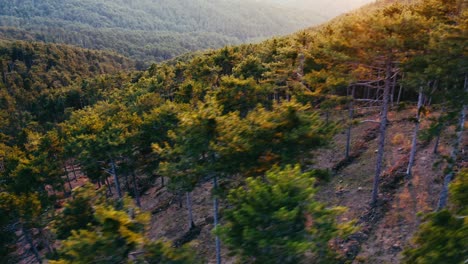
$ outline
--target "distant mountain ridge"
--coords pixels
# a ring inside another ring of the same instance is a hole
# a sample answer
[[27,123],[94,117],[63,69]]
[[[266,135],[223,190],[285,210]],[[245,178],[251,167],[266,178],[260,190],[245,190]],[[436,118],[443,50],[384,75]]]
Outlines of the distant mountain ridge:
[[339,15],[343,13],[348,12],[370,3],[377,2],[374,0],[259,0],[268,3],[273,3],[282,5],[286,7],[297,8],[310,11],[317,12],[329,19]]
[[48,42],[65,43],[93,49],[106,49],[115,51],[138,60],[153,61],[164,60],[189,51],[210,48],[216,48],[229,44],[236,44],[264,39],[276,35],[286,34],[327,20],[324,16],[297,8],[281,6],[271,3],[267,4],[252,0],[239,0],[235,1],[217,0],[102,0],[95,1],[87,0],[48,0],[44,1],[30,0],[0,0],[0,38],[16,38],[20,36],[25,40],[36,40]]

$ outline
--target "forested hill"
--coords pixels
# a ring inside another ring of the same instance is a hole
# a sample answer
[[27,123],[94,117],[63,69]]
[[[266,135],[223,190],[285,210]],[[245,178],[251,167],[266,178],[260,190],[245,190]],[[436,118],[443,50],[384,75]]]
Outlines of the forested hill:
[[71,44],[93,49],[109,49],[141,61],[161,61],[189,51],[221,47],[228,44],[236,44],[255,41],[275,35],[282,35],[325,21],[324,17],[315,12],[263,3],[252,0],[136,0],[132,1],[120,0],[63,0],[36,1],[32,0],[0,0],[0,37],[17,38]]
[[308,263],[463,263],[467,258],[468,172],[466,168],[467,139],[464,132],[468,99],[468,10],[464,0],[424,0],[408,5],[382,0],[372,8],[344,16],[320,27],[254,44],[231,46],[153,65],[145,71],[114,73],[114,69],[105,67],[125,68],[127,60],[107,54],[57,45],[7,41],[1,49],[2,76],[0,84],[0,263],[47,263],[56,264],[87,263],[260,263],[285,264]]
[[290,7],[293,7],[311,11],[321,11],[321,14],[329,18],[333,18],[341,14],[358,8],[365,5],[377,1],[373,0],[336,0],[332,1],[322,0],[258,0],[268,3],[275,3]]
[[0,40],[0,72],[1,76],[0,89],[0,139],[9,141],[20,138],[25,124],[29,124],[29,128],[34,130],[40,127],[37,122],[42,125],[63,120],[65,112],[76,108],[80,108],[102,99],[101,95],[109,89],[119,86],[117,80],[125,77],[128,72],[134,70],[135,65],[133,61],[118,54],[101,51],[88,50],[71,46],[58,44],[31,43],[22,41],[14,41]]

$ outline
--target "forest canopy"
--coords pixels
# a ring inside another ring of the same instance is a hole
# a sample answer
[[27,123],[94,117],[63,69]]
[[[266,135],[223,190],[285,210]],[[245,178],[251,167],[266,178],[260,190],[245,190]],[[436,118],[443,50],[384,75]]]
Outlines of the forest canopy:
[[0,0],[0,37],[71,44],[86,48],[112,50],[141,61],[150,62],[165,60],[190,51],[212,48],[219,48],[226,45],[257,41],[276,35],[283,35],[325,21],[324,17],[314,12],[262,3],[251,0],[232,1],[180,0],[147,0],[125,1],[101,0],[97,1],[57,0],[42,1],[28,0]]
[[[0,262],[15,261],[20,258],[38,262],[48,259],[55,263],[194,263],[205,257],[220,263],[227,250],[245,263],[340,263],[359,260],[357,255],[374,227],[391,210],[392,200],[400,187],[411,189],[416,155],[431,142],[437,162],[425,172],[439,175],[430,181],[431,187],[437,184],[440,192],[426,199],[438,200],[437,213],[428,216],[405,256],[410,261],[426,261],[426,254],[436,248],[434,259],[463,259],[466,233],[465,203],[466,171],[460,170],[466,114],[468,83],[467,37],[468,13],[465,6],[457,0],[428,0],[408,5],[383,1],[369,9],[343,16],[323,26],[255,44],[246,44],[201,52],[152,65],[144,71],[136,71],[132,61],[115,53],[40,42],[0,41]],[[171,215],[170,211],[183,212],[183,220],[172,218],[180,235],[170,245],[147,231],[159,214]],[[350,177],[336,177],[338,171],[361,158],[370,163],[364,152],[373,158],[372,169],[363,171],[357,166],[358,180],[347,191],[341,183]],[[351,194],[361,197],[356,221],[343,215],[346,209],[332,204],[334,199]],[[387,143],[390,129],[404,125],[412,136],[411,143],[396,147],[397,134]],[[335,148],[322,169],[313,161],[328,148]],[[118,21],[98,17],[87,27],[117,25]],[[332,200],[314,194],[332,180],[339,184],[329,186]],[[375,125],[364,131],[361,142],[354,133],[363,122]],[[392,143],[398,166],[389,167],[388,150]],[[449,229],[454,238],[427,232],[447,230],[442,223],[454,223]],[[200,210],[192,201],[198,198],[211,208]],[[453,243],[441,249],[435,247],[440,239]],[[130,30],[146,30],[143,26],[129,22]],[[420,125],[430,111],[438,113]],[[444,148],[437,143],[445,132]],[[333,141],[339,135],[342,145]],[[195,254],[188,246],[197,247]],[[404,109],[406,114],[397,120]]]

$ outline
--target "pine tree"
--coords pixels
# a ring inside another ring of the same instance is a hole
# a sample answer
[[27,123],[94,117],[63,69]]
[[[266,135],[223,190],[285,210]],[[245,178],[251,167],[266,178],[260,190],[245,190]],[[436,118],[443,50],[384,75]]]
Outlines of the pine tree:
[[226,223],[218,230],[224,240],[233,253],[240,256],[243,263],[298,263],[304,259],[305,252],[314,252],[314,263],[326,263],[334,257],[327,243],[340,232],[340,228],[335,222],[335,217],[341,209],[337,208],[327,208],[322,204],[314,200],[314,172],[302,173],[299,166],[287,166],[283,169],[276,167],[267,172],[264,178],[248,178],[245,186],[231,190],[228,196],[229,207],[223,212]]
[[63,213],[72,222],[59,222],[58,229],[60,235],[65,236],[69,233],[72,233],[66,239],[61,242],[61,246],[58,250],[58,256],[57,260],[50,260],[50,263],[60,264],[69,263],[126,263],[131,252],[142,247],[145,242],[144,233],[145,227],[149,220],[149,215],[140,211],[131,201],[128,197],[116,202],[109,201],[93,194],[95,186],[89,185],[80,187],[84,189],[76,192],[77,199],[88,204],[92,204],[92,220],[85,225],[86,219],[79,219],[81,213],[84,211],[89,221],[91,211],[88,207],[82,210],[76,202],[69,203]]
[[468,209],[466,202],[466,191],[468,187],[468,174],[466,168],[458,174],[455,181],[451,185],[450,190],[452,202],[456,207],[450,211],[446,209],[426,215],[423,222],[420,227],[413,240],[413,244],[404,251],[404,263],[464,263],[468,254],[468,240],[466,235],[468,231],[468,224],[466,216]]

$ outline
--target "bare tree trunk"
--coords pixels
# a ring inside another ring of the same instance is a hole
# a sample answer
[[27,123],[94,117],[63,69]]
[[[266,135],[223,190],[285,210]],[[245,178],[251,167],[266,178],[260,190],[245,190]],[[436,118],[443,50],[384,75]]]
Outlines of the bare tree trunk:
[[354,98],[355,88],[353,85],[352,94],[352,99],[349,105],[349,122],[350,122],[347,129],[346,150],[345,148],[345,158],[348,159],[350,154],[351,136],[352,125],[354,110]]
[[400,99],[402,94],[403,86],[401,82],[403,79],[404,75],[403,74],[402,79],[400,82],[398,95],[397,100],[397,104],[401,103],[400,102]]
[[69,174],[67,169],[66,162],[64,165],[64,169],[66,176],[69,187],[69,191],[71,192],[72,190],[71,179],[70,181]]
[[38,251],[36,247],[29,231],[29,230],[22,225],[22,231],[26,240],[26,241],[30,246],[30,248],[35,257],[36,261],[41,264],[42,262],[42,260]]
[[412,145],[410,153],[409,161],[406,173],[407,177],[411,176],[412,169],[414,162],[416,152],[417,144],[417,139],[420,123],[421,114],[420,116],[423,100],[423,88],[424,87],[420,86],[419,91],[418,103],[417,108],[416,122],[413,134]]
[[109,192],[110,196],[114,195],[113,194],[112,190],[111,185],[107,176],[106,177],[104,183],[106,184],[108,192]]
[[189,226],[189,230],[192,230],[195,226],[195,224],[193,218],[192,204],[191,197],[191,192],[186,192],[186,199],[188,214]]
[[397,75],[396,73],[392,81],[392,86],[390,96],[391,107],[393,108],[394,106],[394,97],[396,85]]
[[114,178],[116,189],[116,193],[117,191],[118,198],[122,198],[121,189],[120,190],[120,185],[117,173],[116,172],[116,168],[115,163],[113,159],[110,160],[111,164],[111,168],[112,174]]
[[377,159],[376,164],[376,168],[373,185],[372,197],[371,204],[375,205],[378,199],[380,177],[382,170],[384,151],[386,132],[387,128],[388,108],[388,102],[391,85],[391,60],[389,59],[386,63],[386,76],[384,88],[384,92],[382,102],[383,102],[381,116],[380,131],[378,147]]
[[[450,172],[445,176],[443,188],[440,195],[438,204],[437,211],[439,211],[446,207],[447,202],[448,198],[448,187],[454,176],[453,168],[455,165],[459,152],[459,148],[462,142],[463,136],[464,127],[466,116],[466,110],[467,106],[463,105],[460,115],[459,126],[457,133],[457,138],[454,145],[451,155],[451,160],[448,166],[447,170]],[[468,75],[465,75],[465,79],[464,86],[465,93],[468,92]]]
[[[438,149],[440,141],[440,136],[441,138],[442,131],[445,125],[445,122],[442,122],[438,124],[437,132],[436,137],[436,138],[433,150],[433,154],[438,154]],[[445,112],[445,105],[442,109],[442,116]],[[440,116],[438,122],[442,121],[441,120],[441,117]]]
[[75,182],[77,182],[78,181],[76,172],[75,168],[75,164],[73,162],[72,164],[72,174],[73,172]]
[[50,255],[54,250],[50,245],[49,241],[50,241],[49,237],[47,237],[45,232],[44,229],[41,228],[39,234],[40,232],[41,238],[41,240],[47,250],[47,251]]
[[133,190],[137,206],[140,207],[141,207],[141,203],[139,193],[136,179],[136,175],[134,171],[132,171],[133,188]]
[[177,197],[178,207],[181,208],[183,207],[183,194],[182,194],[179,192],[178,191]]
[[130,185],[128,175],[128,173],[123,173],[125,181],[125,187],[128,193],[130,190]]
[[[219,208],[218,199],[215,193],[214,196],[213,200],[214,206],[214,228],[216,229],[218,226],[218,212]],[[221,264],[220,239],[218,235],[215,236],[216,257],[216,262],[217,264]],[[215,175],[213,178],[213,189],[216,191],[218,187],[217,177]]]

